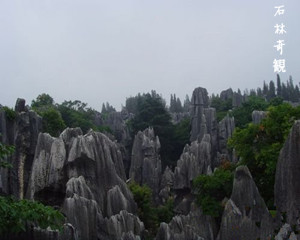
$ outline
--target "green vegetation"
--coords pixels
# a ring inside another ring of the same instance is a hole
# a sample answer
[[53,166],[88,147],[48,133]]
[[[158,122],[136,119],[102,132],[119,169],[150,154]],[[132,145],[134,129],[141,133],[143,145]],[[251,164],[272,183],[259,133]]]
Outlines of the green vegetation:
[[210,106],[216,109],[217,120],[218,122],[220,121],[227,115],[228,111],[232,109],[232,98],[230,98],[224,101],[218,96],[214,96],[214,94],[211,99],[211,102]]
[[11,197],[0,197],[0,235],[5,234],[14,233],[18,233],[22,231],[26,231],[26,226],[31,225],[29,224],[37,223],[40,228],[45,229],[49,227],[53,230],[61,230],[65,219],[63,215],[58,211],[53,209],[52,207],[46,206],[40,203],[27,200],[16,200]]
[[234,166],[229,164],[229,162],[226,162],[217,169],[216,169],[212,175],[200,175],[193,180],[193,189],[196,195],[196,202],[202,209],[204,214],[213,216],[214,217],[221,217],[223,210],[222,201],[225,197],[230,198],[232,190],[233,180],[233,172]]
[[9,120],[13,121],[16,117],[16,113],[13,109],[6,106],[5,106],[0,109],[3,110],[4,110],[6,114],[6,116]]
[[276,165],[280,150],[282,147],[295,120],[300,118],[300,107],[294,108],[290,104],[284,103],[277,106],[272,106],[268,108],[268,116],[258,125],[250,123],[243,129],[237,128],[228,143],[231,148],[235,148],[236,152],[241,159],[241,163],[247,165],[251,173],[262,196],[270,209],[273,209],[273,189],[275,178]]
[[265,100],[264,98],[255,96],[249,96],[247,101],[243,103],[241,107],[235,108],[232,112],[233,117],[234,115],[235,121],[235,126],[241,128],[246,127],[248,123],[252,121],[252,112],[255,110],[259,110],[263,111],[266,110],[269,105]]
[[150,237],[154,237],[161,222],[170,222],[173,216],[174,216],[173,211],[174,204],[173,199],[170,198],[165,205],[160,206],[156,207],[155,206],[152,200],[152,190],[146,185],[141,186],[133,182],[128,185],[130,190],[133,194],[135,202],[137,203],[138,209],[138,215],[140,219],[144,222],[146,228],[150,233]]

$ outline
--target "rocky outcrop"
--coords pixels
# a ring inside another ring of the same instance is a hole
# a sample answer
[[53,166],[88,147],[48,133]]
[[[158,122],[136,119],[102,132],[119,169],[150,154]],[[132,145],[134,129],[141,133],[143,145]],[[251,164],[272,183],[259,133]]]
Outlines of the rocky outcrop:
[[155,136],[153,128],[150,127],[143,131],[144,132],[139,131],[135,137],[133,145],[132,152],[131,165],[129,173],[129,178],[137,183],[141,185],[146,184],[152,189],[154,197],[157,198],[160,188],[160,181],[162,172],[161,167],[161,161],[159,153],[160,149],[160,142],[158,136]]
[[233,96],[233,91],[230,87],[229,89],[222,91],[220,95],[220,99],[223,101],[230,100],[228,99],[232,100]]
[[214,240],[216,236],[216,226],[213,218],[209,216],[204,215],[200,209],[193,205],[190,213],[186,216],[182,215],[178,215],[174,217],[169,224],[165,223],[161,223],[158,232],[156,236],[156,240],[187,240],[185,239],[194,240]]
[[6,194],[11,194],[18,198],[23,198],[25,192],[27,187],[30,174],[39,132],[41,131],[42,123],[42,118],[32,111],[28,111],[27,107],[25,107],[25,99],[18,99],[16,104],[15,111],[9,110],[7,112],[2,108],[0,111],[0,137],[2,143],[15,146],[15,150],[13,155],[6,160],[14,166],[10,169],[2,169],[0,174],[2,185],[1,191]]
[[297,240],[297,237],[294,231],[292,231],[292,229],[290,225],[286,223],[287,224],[285,224],[281,227],[279,232],[278,233],[275,237],[275,240]]
[[171,189],[173,188],[174,180],[174,174],[171,169],[167,166],[162,176],[161,181],[159,196],[163,203],[164,203],[168,200],[171,195]]
[[[57,138],[53,138],[49,134],[41,133],[39,136],[27,194],[28,198],[39,200],[44,203],[61,207],[63,212],[66,216],[68,222],[72,224],[75,228],[79,239],[87,240],[94,239],[120,239],[124,235],[132,233],[138,236],[143,229],[142,227],[138,228],[134,225],[127,226],[131,221],[140,223],[140,220],[134,214],[136,211],[136,206],[132,195],[125,182],[126,180],[121,154],[117,144],[113,142],[105,135],[101,133],[91,131],[83,136],[80,129],[67,129]],[[117,229],[119,235],[115,236],[116,232],[111,231],[108,229]]]
[[256,110],[252,112],[252,122],[255,124],[260,124],[260,123],[262,120],[263,119],[267,117],[267,112],[265,111],[258,111]]
[[205,122],[204,109],[208,108],[209,100],[207,91],[205,88],[197,87],[193,92],[192,98],[191,101],[191,135],[190,140],[191,142],[200,139],[200,142],[205,132],[205,125],[204,120]]
[[174,189],[184,189],[186,188],[191,189],[191,182],[194,178],[200,174],[210,174],[212,171],[211,147],[211,142],[210,135],[206,133],[200,143],[196,141],[192,142],[190,146],[186,145],[180,158],[177,162],[177,166],[175,167],[174,176]]
[[129,141],[130,141],[131,137],[128,129],[123,118],[124,117],[124,113],[122,112],[110,112],[104,120],[104,125],[108,126],[110,128],[118,142],[126,143],[124,142]]
[[297,228],[299,228],[300,214],[300,176],[299,172],[300,168],[300,122],[298,119],[294,124],[286,141],[282,149],[281,149],[279,158],[277,164],[276,169],[274,193],[275,197],[275,203],[277,211],[286,215],[286,222],[292,225],[297,225]]
[[220,121],[218,125],[218,151],[220,155],[219,156],[219,162],[223,160],[227,160],[234,161],[234,157],[232,153],[228,151],[227,144],[228,139],[232,136],[233,133],[235,128],[235,124],[234,117],[231,117],[228,115]]
[[264,201],[261,197],[249,171],[246,166],[239,166],[236,170],[234,180],[232,193],[231,197],[226,204],[223,214],[218,239],[221,240],[244,239],[255,240],[257,239],[266,240],[271,238],[273,231],[273,223],[272,218],[266,206]]
[[[134,215],[123,210],[118,214],[114,215],[109,218],[105,218],[102,223],[102,224],[99,225],[101,231],[99,231],[101,236],[100,239],[125,240],[135,240],[139,239],[140,240],[144,230],[144,224]],[[107,233],[104,236],[103,233]]]

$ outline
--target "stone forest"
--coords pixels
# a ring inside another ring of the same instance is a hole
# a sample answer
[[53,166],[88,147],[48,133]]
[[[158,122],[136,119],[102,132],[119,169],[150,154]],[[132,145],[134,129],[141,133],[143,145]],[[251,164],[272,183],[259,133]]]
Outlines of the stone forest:
[[172,93],[169,103],[155,91],[128,97],[120,112],[108,103],[102,104],[102,111],[98,112],[79,100],[56,103],[50,95],[43,93],[27,105],[24,99],[18,98],[14,109],[0,105],[0,240],[106,240],[136,240],[145,239],[168,240],[242,240],[300,239],[300,127],[299,86],[294,84],[292,78],[283,83],[277,75],[277,82],[264,83],[262,88],[240,91],[234,91],[230,88],[218,94],[209,95],[206,88],[196,87],[191,96],[187,95],[183,103]]

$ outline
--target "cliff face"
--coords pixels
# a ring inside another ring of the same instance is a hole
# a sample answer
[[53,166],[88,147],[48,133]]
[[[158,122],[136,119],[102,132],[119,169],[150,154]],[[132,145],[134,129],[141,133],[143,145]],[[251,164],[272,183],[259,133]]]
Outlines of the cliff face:
[[160,183],[162,175],[161,159],[159,154],[160,148],[160,142],[158,136],[155,135],[153,128],[148,128],[142,132],[140,130],[136,135],[134,141],[132,150],[131,165],[129,173],[129,178],[137,183],[141,185],[146,184],[151,188],[153,192],[154,197],[158,202],[158,196],[160,189]]
[[273,221],[264,201],[261,197],[249,171],[246,166],[239,166],[235,172],[232,194],[230,199],[226,203],[222,218],[218,239],[221,240],[244,239],[254,240],[259,239],[270,239],[273,233]]
[[83,136],[80,129],[66,129],[58,138],[54,138],[44,132],[40,134],[38,140],[29,184],[27,194],[27,198],[39,200],[47,204],[56,205],[61,206],[68,221],[74,226],[80,239],[95,239],[100,236],[100,239],[121,239],[122,235],[131,231],[134,235],[139,234],[143,231],[144,227],[137,217],[132,214],[136,213],[136,205],[130,192],[125,182],[125,174],[122,160],[121,153],[116,143],[112,142],[108,137],[101,133],[91,131]]
[[34,112],[28,110],[25,106],[25,99],[18,99],[16,103],[14,116],[7,113],[2,109],[0,109],[0,138],[2,143],[15,146],[15,151],[13,155],[6,160],[14,166],[10,169],[2,169],[0,172],[0,178],[3,186],[0,185],[0,192],[7,194],[11,194],[18,198],[23,198],[27,187],[31,170],[33,160],[39,132],[41,131],[42,123],[42,119]]
[[286,221],[291,225],[296,225],[299,229],[300,211],[300,173],[299,175],[300,167],[300,122],[298,119],[294,124],[286,141],[280,153],[276,168],[275,185],[274,189],[275,199],[275,204],[277,209],[279,213],[286,215]]

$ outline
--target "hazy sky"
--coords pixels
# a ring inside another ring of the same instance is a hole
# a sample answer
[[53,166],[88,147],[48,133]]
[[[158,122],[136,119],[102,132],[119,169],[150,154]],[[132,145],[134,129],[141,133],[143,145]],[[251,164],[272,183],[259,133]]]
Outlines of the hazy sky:
[[[183,99],[186,93],[190,95],[195,87],[206,87],[209,93],[217,93],[230,87],[241,90],[261,87],[264,81],[276,80],[273,65],[273,59],[285,59],[287,72],[279,74],[283,82],[292,74],[295,83],[300,82],[300,0],[218,0],[212,1],[194,0],[43,0],[0,0],[0,103],[12,107],[18,97],[25,98],[28,104],[41,93],[49,93],[58,104],[65,100],[80,100],[100,111],[102,103],[107,101],[118,109],[125,103],[126,97],[134,96],[139,92],[147,92],[154,89],[169,101],[171,92]],[[276,35],[274,27],[276,23],[286,25],[286,35]],[[282,57],[273,47],[279,39],[285,40]],[[276,11],[275,6],[284,5],[285,14],[274,17]]]

